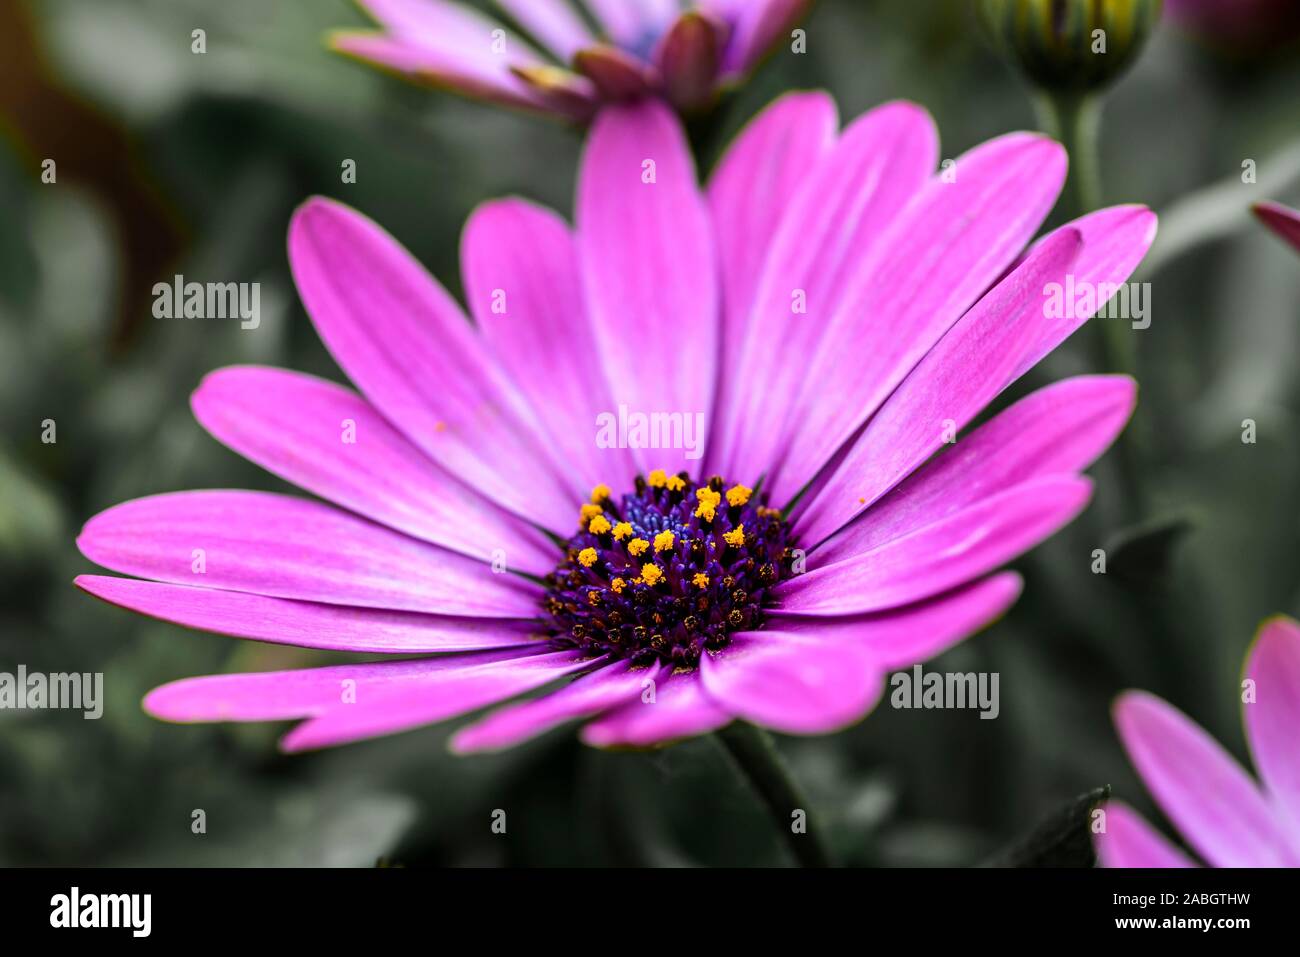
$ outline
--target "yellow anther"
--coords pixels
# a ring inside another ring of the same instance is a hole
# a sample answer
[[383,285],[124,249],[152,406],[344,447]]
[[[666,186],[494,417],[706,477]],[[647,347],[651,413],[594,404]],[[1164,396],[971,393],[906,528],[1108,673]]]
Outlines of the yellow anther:
[[612,493],[609,487],[602,483],[594,487],[591,493],[591,502],[598,504],[610,498]]
[[660,552],[670,550],[673,546],[675,537],[672,531],[666,530],[657,534],[654,539],[654,547],[656,552]]
[[709,579],[706,573],[698,572],[693,577],[692,582],[695,586],[701,589],[707,588],[709,584]]
[[653,585],[659,581],[663,576],[663,571],[657,565],[651,564],[647,564],[642,567],[641,578],[647,585]]
[[622,577],[616,577],[611,581],[610,586],[615,593],[621,593],[627,584]]
[[707,487],[697,489],[696,495],[700,504],[695,513],[696,517],[704,518],[711,521],[715,517],[716,509],[721,500],[721,495]]
[[580,526],[586,528],[590,520],[599,515],[603,514],[603,510],[600,506],[593,504],[583,504],[580,509]]
[[595,606],[600,604],[600,595],[598,591],[589,591],[588,596],[588,600],[589,604]]
[[743,523],[731,531],[724,533],[723,537],[727,544],[737,547],[741,546],[744,541],[744,532]]
[[664,470],[657,469],[650,472],[646,479],[650,487],[661,488],[667,484],[668,478]]
[[611,530],[611,525],[604,515],[597,515],[591,519],[588,525],[588,531],[597,534],[602,534]]
[[638,556],[645,552],[650,547],[650,543],[644,539],[636,538],[630,541],[627,547],[630,554],[634,556]]
[[674,475],[669,477],[666,482],[666,488],[670,491],[676,492],[682,490],[685,486],[685,482],[680,476]]
[[741,484],[737,484],[726,492],[726,496],[728,503],[732,506],[743,506],[748,502],[753,490]]
[[621,541],[633,534],[633,528],[631,524],[627,522],[620,522],[613,526],[613,538],[617,541]]
[[585,567],[590,567],[595,564],[598,558],[598,553],[596,549],[592,547],[581,549],[578,556],[578,561]]

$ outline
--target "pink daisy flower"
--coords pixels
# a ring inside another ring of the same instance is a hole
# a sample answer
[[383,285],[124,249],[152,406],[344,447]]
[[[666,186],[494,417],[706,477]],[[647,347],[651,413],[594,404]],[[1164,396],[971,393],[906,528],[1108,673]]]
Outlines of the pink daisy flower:
[[1296,249],[1300,251],[1300,211],[1274,202],[1261,202],[1251,207],[1256,217],[1276,234]]
[[[1300,867],[1300,756],[1295,745],[1296,728],[1300,728],[1300,623],[1281,615],[1264,623],[1247,657],[1243,687],[1243,712],[1246,735],[1261,780],[1258,784],[1219,744],[1186,715],[1158,697],[1138,690],[1124,693],[1115,706],[1115,723],[1126,751],[1155,800],[1189,844],[1212,867]],[[1197,863],[1172,845],[1127,804],[1111,800],[1106,809],[1106,830],[1096,841],[1100,862],[1107,867],[1191,867]]]
[[[952,444],[953,435],[1084,321],[1096,303],[1046,319],[1045,288],[1124,282],[1154,238],[1154,215],[1138,206],[1099,210],[1028,245],[1062,188],[1066,157],[1058,143],[1016,132],[975,147],[938,175],[936,131],[925,111],[906,102],[879,106],[840,131],[833,100],[818,92],[779,98],[738,136],[701,192],[680,122],[658,101],[604,109],[593,124],[580,168],[575,224],[520,198],[485,203],[462,234],[463,281],[470,316],[395,240],[359,213],[328,199],[309,200],[291,222],[288,252],[299,292],[321,338],[360,392],[291,371],[243,366],[209,374],[192,398],[196,418],[222,443],[324,501],[248,491],[189,491],[126,502],[91,518],[78,541],[85,557],[132,578],[82,576],[79,586],[112,603],[186,626],[260,640],[401,658],[277,673],[199,677],[156,688],[144,702],[152,715],[180,722],[301,720],[282,741],[289,752],[330,746],[454,718],[546,688],[548,693],[505,706],[456,734],[458,751],[503,748],[574,719],[593,746],[649,746],[716,730],[737,719],[794,734],[826,733],[858,720],[876,704],[887,673],[935,655],[1001,614],[1017,597],[1019,578],[992,572],[1069,522],[1087,504],[1091,484],[1079,475],[1120,432],[1135,402],[1134,382],[1114,375],[1070,378],[1027,396]],[[643,413],[687,426],[654,449],[623,434],[622,424]]]
[[589,119],[600,103],[660,94],[680,109],[693,110],[706,105],[718,92],[737,85],[804,14],[813,0],[701,0],[683,5],[677,0],[585,0],[576,5],[568,0],[497,0],[497,5],[544,48],[539,50],[495,20],[467,6],[447,0],[359,0],[364,9],[383,27],[383,31],[336,31],[329,40],[334,49],[417,81],[431,83],[485,101],[580,119]]

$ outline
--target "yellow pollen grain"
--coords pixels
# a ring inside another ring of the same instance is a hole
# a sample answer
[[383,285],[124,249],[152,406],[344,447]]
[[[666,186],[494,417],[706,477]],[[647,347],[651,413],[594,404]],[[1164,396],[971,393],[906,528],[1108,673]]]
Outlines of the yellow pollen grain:
[[610,586],[615,593],[621,593],[627,584],[622,577],[616,577],[611,581]]
[[742,484],[737,484],[726,492],[726,496],[728,503],[732,506],[743,506],[748,502],[752,494],[752,490]]
[[721,500],[721,495],[708,487],[697,489],[696,495],[700,504],[696,511],[695,516],[711,520],[715,517],[716,509]]
[[609,499],[612,493],[610,488],[606,485],[602,483],[595,486],[591,493],[591,502],[597,504]]
[[646,479],[650,487],[661,488],[667,484],[668,478],[665,471],[661,469],[657,469],[650,472]]
[[685,487],[685,482],[680,476],[672,475],[666,481],[666,487],[668,490],[673,492],[680,491]]
[[670,550],[673,546],[675,537],[672,531],[665,530],[656,535],[654,539],[654,547],[656,552],[660,552]]
[[578,561],[585,567],[590,567],[595,564],[598,558],[598,554],[596,549],[592,547],[581,549],[578,556]]
[[611,530],[611,526],[608,520],[602,515],[597,515],[591,519],[588,525],[588,531],[597,534],[602,534]]
[[642,567],[641,578],[647,585],[653,585],[659,581],[663,576],[663,571],[657,565],[651,564],[647,564]]
[[724,533],[723,537],[727,544],[737,547],[742,546],[744,539],[744,532],[743,523],[731,531]]
[[706,589],[709,584],[709,580],[708,575],[702,572],[697,572],[692,579],[692,583],[697,587],[701,589]]
[[633,528],[631,524],[627,522],[619,522],[613,527],[612,536],[617,541],[621,541],[633,534]]
[[645,552],[650,547],[650,543],[644,539],[636,538],[629,542],[627,547],[630,554],[634,556],[638,556]]
[[590,520],[599,515],[603,514],[603,510],[600,506],[593,504],[583,504],[580,509],[580,516],[579,523],[581,527],[586,528]]

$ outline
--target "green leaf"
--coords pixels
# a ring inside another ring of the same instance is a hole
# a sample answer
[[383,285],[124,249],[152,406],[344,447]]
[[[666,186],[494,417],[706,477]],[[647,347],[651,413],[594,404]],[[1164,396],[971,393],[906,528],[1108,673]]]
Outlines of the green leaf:
[[1186,534],[1194,528],[1194,521],[1183,514],[1156,519],[1121,530],[1113,535],[1105,545],[1108,561],[1107,571],[1125,582],[1143,585],[1160,583],[1167,579],[1176,549]]
[[990,867],[1091,867],[1096,863],[1091,834],[1092,811],[1110,795],[1109,785],[1085,793],[1045,819],[1026,836],[997,854],[983,865]]

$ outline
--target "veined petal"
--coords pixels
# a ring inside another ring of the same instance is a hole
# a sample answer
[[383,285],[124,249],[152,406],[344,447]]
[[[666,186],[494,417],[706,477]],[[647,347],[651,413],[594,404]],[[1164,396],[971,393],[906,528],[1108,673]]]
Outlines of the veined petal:
[[1049,385],[1020,400],[989,421],[940,452],[867,511],[815,550],[817,564],[831,563],[871,549],[968,506],[985,497],[1034,478],[1079,473],[1101,455],[1123,428],[1133,411],[1137,383],[1125,376],[1079,376]]
[[1264,623],[1257,636],[1247,660],[1246,675],[1254,684],[1254,696],[1243,705],[1247,737],[1256,766],[1271,798],[1290,822],[1293,833],[1300,837],[1300,753],[1295,738],[1300,730],[1300,623],[1283,616],[1277,616]]
[[563,63],[569,62],[576,51],[595,42],[592,33],[566,0],[496,0],[497,4],[547,48]]
[[862,257],[934,170],[938,137],[928,113],[910,103],[891,103],[874,109],[853,122],[792,197],[773,238],[747,321],[721,368],[721,399],[711,456],[722,473],[749,482],[773,465],[797,424],[790,421],[790,407],[808,383],[806,358],[814,355],[851,286],[849,280]]
[[615,708],[640,697],[662,673],[657,661],[648,667],[632,667],[630,661],[624,660],[609,665],[582,677],[555,691],[525,702],[506,706],[458,732],[452,739],[452,748],[459,754],[503,749],[537,736],[563,723]]
[[[547,442],[569,466],[570,490],[579,500],[585,500],[593,486],[602,482],[621,488],[630,487],[637,468],[628,449],[600,447],[598,416],[615,409],[605,378],[583,296],[573,237],[563,220],[551,211],[517,198],[486,202],[473,212],[462,236],[463,282],[467,299],[487,345],[529,401],[538,420],[548,429]],[[569,516],[570,525],[576,520],[576,511]]]
[[683,433],[638,454],[642,467],[674,471],[698,465],[712,408],[718,339],[718,296],[714,250],[708,216],[696,183],[693,161],[677,119],[660,103],[648,101],[633,107],[607,107],[596,120],[586,146],[578,185],[577,244],[592,326],[615,402],[635,415],[678,414]]
[[516,619],[466,618],[298,601],[240,592],[105,576],[83,575],[74,580],[76,585],[94,596],[127,609],[190,628],[261,641],[310,648],[363,653],[428,653],[518,647],[539,641],[539,623]]
[[713,9],[728,15],[733,27],[724,62],[724,73],[729,80],[750,71],[769,49],[803,17],[811,5],[811,0],[707,0],[701,5],[706,9]]
[[246,458],[303,489],[389,527],[480,560],[491,561],[494,551],[506,556],[510,566],[540,577],[552,569],[559,552],[536,528],[500,510],[447,474],[387,422],[368,402],[350,390],[310,375],[267,367],[245,366],[221,369],[207,375],[190,400],[196,419],[217,439]]
[[903,607],[881,612],[843,617],[801,616],[778,608],[771,611],[771,627],[775,630],[800,636],[858,644],[868,651],[885,671],[907,667],[934,657],[1000,617],[1019,596],[1023,584],[1019,575],[1006,571],[937,597]]
[[809,615],[850,615],[901,606],[955,587],[991,571],[1038,544],[1076,516],[1086,506],[1092,483],[1082,478],[1057,476],[1034,480],[986,498],[969,507],[876,548],[782,582],[772,592],[783,612]]
[[400,732],[462,715],[536,689],[581,670],[598,665],[600,661],[582,657],[571,650],[489,663],[481,667],[436,672],[426,681],[413,683],[380,695],[363,707],[345,705],[332,708],[298,725],[281,740],[281,748],[289,753],[327,747]]
[[874,503],[946,443],[1004,389],[1030,341],[1025,332],[1043,321],[1043,290],[1050,282],[1062,280],[1074,263],[1082,244],[1078,232],[1065,231],[1037,248],[1026,261],[986,294],[915,368],[880,409],[822,487],[816,490],[798,520],[802,539],[814,547]]
[[1095,836],[1095,845],[1100,865],[1109,868],[1184,868],[1198,866],[1148,824],[1137,812],[1121,801],[1111,800],[1105,806],[1105,830]]
[[[797,189],[807,182],[810,170],[817,169],[836,141],[838,120],[834,99],[822,92],[793,92],[779,97],[745,126],[718,163],[708,183],[708,201],[713,220],[722,280],[723,319],[722,355],[738,356],[746,334],[752,304],[776,229]],[[727,368],[724,363],[721,379],[726,380]]]
[[589,745],[606,748],[622,747],[645,748],[707,733],[729,724],[733,717],[704,693],[698,671],[672,674],[657,683],[653,699],[649,700],[644,696],[611,711],[587,724],[581,732],[582,740]]
[[707,696],[734,715],[775,730],[792,734],[821,734],[839,730],[859,720],[878,702],[885,672],[863,644],[821,639],[812,632],[766,631],[734,634],[725,649],[701,656],[700,677]]
[[289,258],[302,300],[326,346],[349,377],[388,420],[443,467],[486,496],[524,518],[555,530],[566,530],[573,522],[574,499],[558,480],[543,449],[521,419],[520,404],[455,301],[392,237],[363,215],[331,200],[313,199],[297,209],[289,231]]
[[125,502],[98,514],[87,522],[76,543],[85,557],[114,571],[160,581],[334,604],[473,617],[532,617],[537,611],[540,590],[511,574],[494,574],[491,566],[413,539],[317,502],[269,493],[229,490],[173,492]]
[[845,279],[845,287],[817,352],[803,372],[804,390],[790,406],[790,443],[770,489],[776,502],[787,502],[849,440],[945,334],[1011,265],[1053,206],[1065,176],[1065,152],[1058,144],[1032,133],[999,137],[966,153],[930,181],[872,244],[868,253]]
[[1156,696],[1132,690],[1121,696],[1115,707],[1115,725],[1132,762],[1157,803],[1186,839],[1210,864],[1220,867],[1300,867],[1300,853],[1276,812],[1236,761],[1212,738],[1184,714]]

